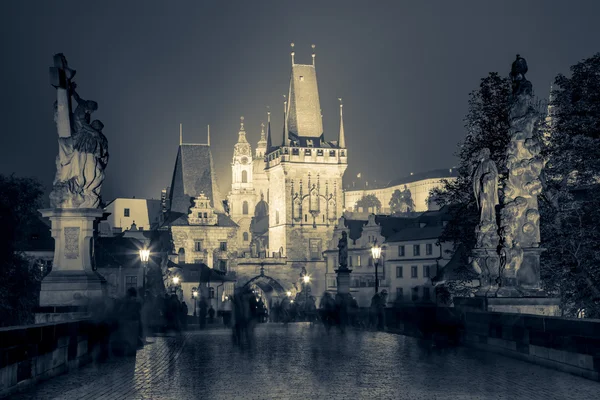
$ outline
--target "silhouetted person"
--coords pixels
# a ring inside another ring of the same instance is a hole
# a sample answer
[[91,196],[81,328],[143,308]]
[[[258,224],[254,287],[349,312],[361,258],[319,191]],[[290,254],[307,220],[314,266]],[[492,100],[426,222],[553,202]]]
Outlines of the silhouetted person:
[[187,304],[184,302],[181,303],[180,313],[180,317],[181,325],[183,329],[187,329],[188,309]]
[[212,324],[214,321],[215,311],[212,305],[211,304],[208,310],[209,324]]
[[199,327],[200,329],[204,329],[206,324],[206,318],[208,305],[204,296],[202,296],[199,303],[199,312],[198,316],[199,320]]
[[222,304],[222,308],[223,322],[226,327],[230,327],[231,325],[232,313],[232,302],[231,298],[227,298]]

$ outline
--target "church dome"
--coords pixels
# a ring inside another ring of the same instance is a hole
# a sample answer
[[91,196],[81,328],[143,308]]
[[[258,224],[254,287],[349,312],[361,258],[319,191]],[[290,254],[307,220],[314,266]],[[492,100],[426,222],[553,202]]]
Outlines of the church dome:
[[254,215],[254,216],[257,220],[266,217],[268,214],[268,204],[263,200],[265,199],[261,199],[257,204],[255,208]]

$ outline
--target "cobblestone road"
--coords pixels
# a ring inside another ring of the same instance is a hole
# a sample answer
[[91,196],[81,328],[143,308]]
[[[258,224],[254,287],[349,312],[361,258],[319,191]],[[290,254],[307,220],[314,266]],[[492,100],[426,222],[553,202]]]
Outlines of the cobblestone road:
[[342,336],[336,332],[326,335],[321,327],[304,324],[277,325],[270,324],[257,327],[255,343],[253,349],[241,350],[231,344],[230,330],[214,330],[187,333],[182,337],[157,337],[134,357],[83,368],[45,382],[26,392],[12,397],[16,399],[177,399],[402,399],[578,399],[600,399],[600,383],[504,357],[467,348],[431,349],[416,339],[382,332],[349,332]]

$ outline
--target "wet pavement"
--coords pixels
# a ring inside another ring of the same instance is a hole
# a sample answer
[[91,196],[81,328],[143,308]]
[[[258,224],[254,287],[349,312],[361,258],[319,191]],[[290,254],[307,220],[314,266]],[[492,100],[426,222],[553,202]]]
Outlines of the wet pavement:
[[425,399],[600,399],[600,383],[513,359],[464,347],[441,349],[431,348],[427,343],[414,338],[382,332],[348,332],[344,335],[333,331],[328,336],[320,326],[299,323],[286,326],[278,324],[262,324],[257,327],[253,347],[244,349],[232,345],[230,330],[212,330],[186,333],[180,337],[156,337],[134,356],[96,365],[90,365],[44,382],[25,392],[10,397],[16,399],[174,399],[178,400],[197,399]]

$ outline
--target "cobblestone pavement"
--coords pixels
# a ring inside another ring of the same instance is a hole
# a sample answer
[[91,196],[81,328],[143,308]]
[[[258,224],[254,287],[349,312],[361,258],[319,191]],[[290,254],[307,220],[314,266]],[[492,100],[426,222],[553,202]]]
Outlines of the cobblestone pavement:
[[232,345],[230,330],[215,330],[187,333],[181,337],[157,337],[135,356],[97,365],[91,365],[42,383],[26,392],[12,397],[16,399],[174,399],[178,400],[199,399],[425,399],[599,399],[600,383],[497,355],[466,348],[432,349],[417,339],[381,332],[348,332],[343,336],[337,332],[327,335],[321,327],[304,324],[276,325],[258,325],[253,348],[243,350]]

